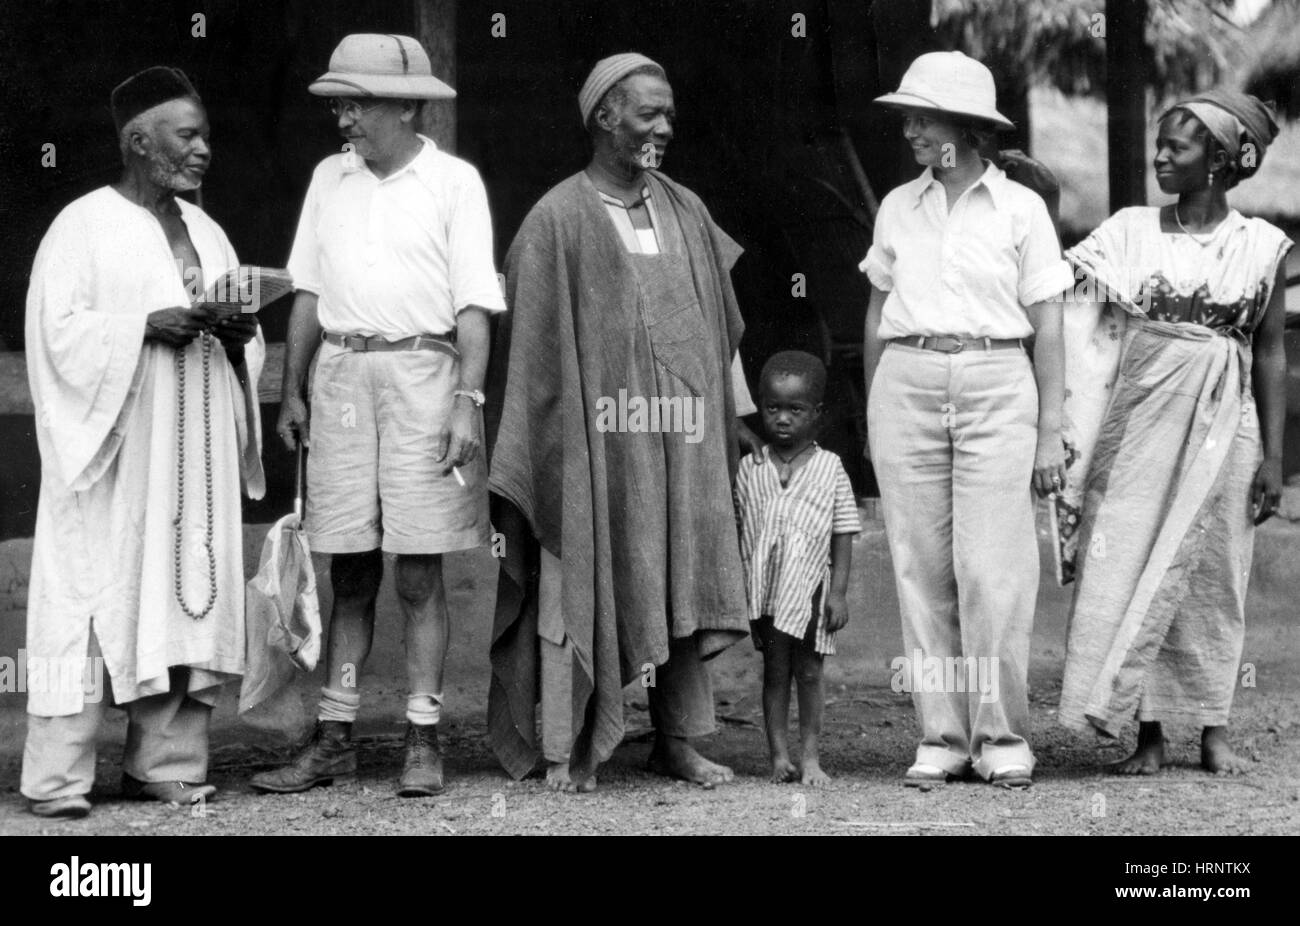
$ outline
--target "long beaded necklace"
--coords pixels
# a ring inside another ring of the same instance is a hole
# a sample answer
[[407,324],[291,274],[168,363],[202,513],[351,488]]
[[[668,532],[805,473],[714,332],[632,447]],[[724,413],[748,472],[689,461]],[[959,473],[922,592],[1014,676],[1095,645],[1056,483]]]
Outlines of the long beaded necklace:
[[213,544],[213,489],[211,435],[211,392],[210,383],[212,335],[204,330],[200,335],[202,351],[202,406],[204,438],[203,443],[206,518],[205,545],[208,567],[208,599],[201,611],[196,612],[187,605],[182,586],[182,541],[185,489],[185,390],[186,360],[184,347],[175,351],[175,368],[178,386],[177,415],[177,507],[174,522],[174,595],[185,615],[197,620],[206,617],[214,607],[217,595],[216,565]]

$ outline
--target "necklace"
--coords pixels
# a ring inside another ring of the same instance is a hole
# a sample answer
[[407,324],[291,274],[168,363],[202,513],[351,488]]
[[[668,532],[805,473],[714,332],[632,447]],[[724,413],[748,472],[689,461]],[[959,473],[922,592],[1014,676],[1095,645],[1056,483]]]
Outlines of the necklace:
[[783,457],[778,451],[772,448],[772,454],[782,463],[778,468],[778,477],[783,487],[787,485],[792,475],[792,463],[804,453],[813,448],[815,444],[811,442],[792,456],[788,458]]
[[182,542],[185,490],[185,383],[186,365],[184,348],[178,348],[175,353],[175,367],[177,378],[177,505],[174,525],[174,595],[185,615],[197,620],[206,617],[214,607],[217,595],[217,583],[215,557],[213,546],[213,492],[210,399],[211,395],[210,378],[212,336],[205,330],[200,335],[202,350],[202,368],[203,460],[205,484],[205,505],[206,509],[205,546],[208,569],[208,598],[201,611],[193,611],[186,602],[182,585]]
[[1179,212],[1179,203],[1174,203],[1174,210],[1176,222],[1181,230],[1190,238],[1195,242],[1203,247],[1210,243],[1218,229],[1218,225],[1210,231],[1207,237],[1203,240],[1199,238],[1194,234],[1190,232],[1181,220]]

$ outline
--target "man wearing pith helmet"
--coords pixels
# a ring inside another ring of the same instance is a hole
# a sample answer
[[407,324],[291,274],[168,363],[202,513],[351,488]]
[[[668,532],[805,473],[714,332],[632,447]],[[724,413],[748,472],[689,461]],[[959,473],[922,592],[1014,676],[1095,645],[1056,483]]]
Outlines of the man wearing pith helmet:
[[309,446],[306,527],[312,550],[332,555],[330,574],[334,598],[329,623],[327,673],[314,734],[287,766],[252,778],[257,790],[289,793],[356,776],[357,757],[351,734],[360,703],[359,674],[370,649],[384,553],[395,554],[396,588],[405,629],[408,686],[405,764],[397,793],[404,796],[433,795],[444,788],[438,737],[449,626],[440,555],[487,544],[489,533],[481,412],[491,313],[505,310],[493,263],[493,241],[486,194],[475,167],[444,152],[417,128],[424,101],[452,98],[455,91],[432,75],[428,55],[415,39],[398,35],[356,34],[345,37],[331,56],[329,69],[308,90],[327,101],[345,148],[318,164],[307,193],[288,265],[297,289],[288,335],[278,433],[291,449],[298,440]]

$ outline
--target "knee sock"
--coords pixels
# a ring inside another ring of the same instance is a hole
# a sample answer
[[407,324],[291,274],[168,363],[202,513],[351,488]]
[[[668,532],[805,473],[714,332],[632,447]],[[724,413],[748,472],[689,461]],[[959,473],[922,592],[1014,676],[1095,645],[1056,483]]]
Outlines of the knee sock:
[[360,703],[360,697],[359,692],[347,692],[327,687],[322,687],[318,718],[322,721],[332,721],[348,723],[353,723],[356,718]]
[[437,724],[440,720],[442,694],[413,693],[408,696],[406,716],[409,722],[415,725],[430,725]]

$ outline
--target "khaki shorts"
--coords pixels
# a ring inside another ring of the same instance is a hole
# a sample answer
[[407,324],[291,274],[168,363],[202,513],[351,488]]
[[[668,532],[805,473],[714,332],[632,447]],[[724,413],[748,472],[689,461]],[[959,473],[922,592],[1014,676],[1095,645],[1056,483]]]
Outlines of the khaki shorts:
[[312,550],[323,553],[357,553],[377,549],[399,554],[439,554],[486,545],[490,534],[485,466],[482,449],[473,461],[458,468],[466,484],[463,488],[451,473],[444,476],[434,458],[437,433],[450,414],[459,378],[459,360],[439,350],[361,352],[321,343],[310,392],[310,449],[308,456],[305,525]]

